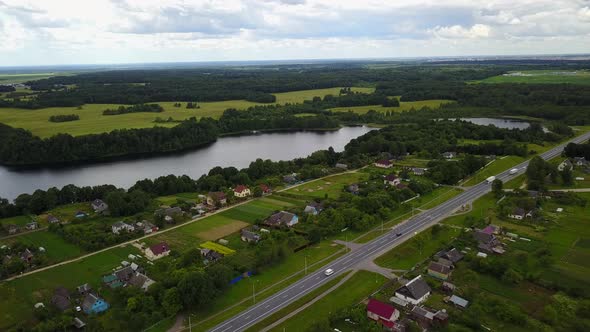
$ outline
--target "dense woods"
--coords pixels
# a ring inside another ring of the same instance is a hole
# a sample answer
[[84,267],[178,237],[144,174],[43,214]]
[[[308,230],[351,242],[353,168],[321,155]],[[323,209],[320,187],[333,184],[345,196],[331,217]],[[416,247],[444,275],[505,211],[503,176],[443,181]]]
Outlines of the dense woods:
[[148,112],[157,113],[165,111],[160,105],[156,104],[137,104],[139,105],[128,106],[130,107],[120,106],[116,109],[107,109],[103,111],[103,115],[117,115],[131,113],[144,112]]
[[58,123],[61,122],[75,121],[80,119],[78,114],[70,114],[68,115],[54,115],[50,116],[49,121]]

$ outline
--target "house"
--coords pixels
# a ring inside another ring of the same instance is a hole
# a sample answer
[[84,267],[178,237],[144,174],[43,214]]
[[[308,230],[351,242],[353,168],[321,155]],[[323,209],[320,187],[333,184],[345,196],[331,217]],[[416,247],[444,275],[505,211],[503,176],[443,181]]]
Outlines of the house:
[[112,274],[110,274],[102,277],[102,282],[106,285],[113,289],[120,287],[121,287],[125,284],[124,283],[118,280],[116,275]]
[[346,170],[348,169],[348,165],[346,164],[340,163],[336,163],[335,166],[335,168],[340,168],[338,169]]
[[145,254],[148,259],[151,260],[155,260],[169,255],[170,254],[170,250],[168,244],[165,242],[161,242],[161,243],[154,245],[151,246],[145,250]]
[[58,309],[61,311],[64,311],[70,308],[71,304],[71,299],[69,291],[65,288],[63,287],[60,287],[56,288],[53,295],[51,299],[51,303]]
[[77,317],[75,317],[73,321],[72,325],[77,328],[80,329],[86,326],[86,325],[82,320]]
[[119,221],[117,222],[111,226],[112,232],[113,233],[117,235],[120,234],[121,231],[131,232],[135,231],[135,227],[122,221]]
[[442,284],[442,289],[444,292],[451,293],[455,291],[456,287],[455,285],[449,282],[445,281]]
[[25,228],[28,230],[34,230],[38,228],[39,227],[38,223],[33,221],[34,222],[30,222],[25,225]]
[[8,234],[13,235],[11,234],[16,234],[19,230],[18,226],[11,224],[9,225],[6,226],[6,227]]
[[216,251],[211,249],[203,248],[204,249],[200,249],[201,254],[205,259],[206,261],[210,262],[214,262],[224,257],[224,255]]
[[462,260],[464,256],[460,251],[455,248],[453,248],[445,252],[441,255],[441,257],[447,259],[453,263],[457,263],[458,261]]
[[517,207],[512,210],[512,211],[508,216],[509,218],[518,220],[522,220],[526,217],[527,213],[523,208]]
[[442,157],[446,159],[451,159],[456,157],[457,156],[456,152],[444,152],[443,154],[442,152]]
[[418,325],[424,329],[426,329],[433,325],[439,326],[447,324],[449,317],[445,310],[440,310],[436,311],[427,307],[415,306],[411,311],[411,317],[415,320]]
[[463,309],[467,307],[469,303],[469,301],[455,295],[453,295],[449,298],[449,302],[450,302],[459,307]]
[[225,193],[221,192],[209,192],[206,199],[207,204],[211,206],[215,206],[219,203],[220,205],[224,205],[227,204],[227,201]]
[[428,274],[429,275],[436,278],[443,280],[447,280],[449,277],[451,273],[451,269],[449,266],[442,264],[438,262],[431,262],[427,268]]
[[179,215],[183,213],[182,209],[179,207],[165,207],[167,208],[162,208],[155,211],[155,216],[162,217],[173,217]]
[[474,232],[474,237],[478,244],[478,248],[486,252],[491,253],[503,254],[505,251],[502,244],[496,237],[495,234],[497,228],[493,227],[491,225],[481,230],[476,228]]
[[251,195],[251,192],[249,188],[243,185],[239,185],[235,187],[233,192],[235,197],[244,198]]
[[401,287],[395,291],[395,296],[405,301],[416,305],[426,300],[431,292],[431,288],[422,277],[423,276],[419,275],[405,284],[405,285]]
[[297,182],[298,181],[295,173],[292,174],[283,176],[283,182],[287,183],[288,184],[293,184]]
[[257,243],[260,239],[261,238],[260,235],[250,231],[243,229],[241,231],[241,240],[250,243]]
[[143,231],[146,235],[159,230],[159,229],[157,226],[146,220],[141,221],[143,222],[137,222],[135,226],[136,226],[136,228]]
[[590,163],[590,162],[585,159],[585,157],[574,157],[573,159],[573,163],[577,166],[588,166]]
[[352,184],[347,187],[347,191],[355,195],[358,195],[360,191],[359,186],[358,184]]
[[47,219],[48,223],[53,224],[59,223],[59,219],[51,214],[47,216]]
[[381,324],[384,328],[391,329],[394,327],[396,321],[399,319],[400,313],[396,308],[389,304],[380,301],[375,299],[369,299],[367,306],[367,317]]
[[316,215],[320,213],[323,209],[323,204],[315,201],[313,201],[308,204],[308,206],[307,204],[304,210],[304,213],[309,214]]
[[411,170],[414,175],[420,176],[424,175],[427,169],[426,168],[412,167]]
[[83,218],[87,216],[87,213],[86,213],[82,211],[78,211],[74,214],[75,218]]
[[260,184],[259,187],[261,190],[263,195],[267,195],[272,193],[272,189],[266,185],[264,184]]
[[380,168],[385,168],[387,169],[393,167],[393,166],[392,162],[386,159],[381,159],[383,160],[379,160],[374,163],[374,166]]
[[132,277],[135,273],[135,271],[129,266],[119,269],[112,273],[116,278],[116,279],[122,283],[127,283]]
[[396,186],[400,184],[401,183],[401,179],[394,174],[393,173],[386,176],[385,176],[384,180],[384,184],[387,184],[391,186]]
[[142,289],[144,292],[147,291],[150,286],[156,282],[145,275],[141,273],[136,273],[129,281],[129,285]]
[[273,227],[284,226],[291,227],[298,223],[298,219],[297,215],[294,214],[289,212],[284,211],[280,211],[272,215],[264,221],[264,225],[265,224],[269,226],[275,226]]
[[108,310],[109,306],[107,302],[92,293],[90,293],[85,296],[83,301],[82,306],[83,311],[87,314],[95,314],[103,312]]
[[85,295],[90,292],[92,291],[92,290],[91,286],[87,283],[84,284],[77,287],[77,292],[81,295]]
[[559,164],[557,168],[558,168],[559,171],[563,171],[566,169],[571,171],[573,169],[573,165],[571,161],[569,159],[565,159],[564,161]]
[[27,248],[20,254],[20,259],[24,262],[29,264],[31,263],[34,256],[32,252]]
[[95,213],[102,213],[108,210],[108,205],[103,201],[99,199],[95,199],[95,200],[91,202],[91,206]]

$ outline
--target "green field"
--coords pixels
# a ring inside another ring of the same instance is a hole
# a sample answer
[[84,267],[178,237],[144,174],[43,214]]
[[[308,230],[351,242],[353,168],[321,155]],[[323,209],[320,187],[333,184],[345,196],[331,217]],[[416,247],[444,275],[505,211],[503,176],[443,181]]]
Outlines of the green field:
[[49,73],[34,73],[26,74],[22,73],[16,74],[0,74],[0,84],[13,83],[21,83],[33,80],[38,80],[47,78],[52,77],[58,75],[67,75],[64,73],[55,73],[51,72]]
[[[227,108],[245,109],[259,104],[243,100],[230,100],[215,102],[199,102],[200,109],[185,109],[186,103],[182,103],[183,107],[178,108],[173,106],[175,102],[158,102],[166,110],[161,113],[133,113],[118,115],[105,116],[101,113],[108,108],[115,108],[121,105],[105,104],[86,104],[80,109],[73,107],[57,107],[34,110],[30,110],[10,108],[0,108],[0,122],[16,128],[28,129],[34,134],[41,137],[49,137],[58,133],[67,133],[75,136],[107,132],[118,129],[128,129],[147,128],[157,126],[171,127],[177,123],[155,123],[154,120],[159,117],[165,119],[171,117],[175,120],[182,120],[192,117],[200,118],[205,117],[219,118]],[[302,102],[315,96],[324,96],[328,94],[338,94],[340,88],[296,91],[276,94],[277,98],[277,103],[282,104],[287,103]],[[68,114],[78,114],[81,120],[56,123],[47,121],[51,115],[66,115]],[[352,90],[370,92],[372,88],[355,88]]]
[[399,107],[384,107],[380,105],[363,106],[347,107],[340,107],[330,109],[334,112],[344,112],[351,111],[355,113],[359,113],[363,114],[368,112],[370,110],[374,110],[380,112],[388,112],[386,111],[399,112],[406,111],[412,109],[419,110],[425,107],[433,109],[439,108],[442,104],[454,102],[450,100],[423,100],[425,101],[401,102]]
[[501,75],[492,77],[476,82],[477,83],[519,83],[542,84],[559,84],[563,83],[576,84],[582,84],[586,85],[590,84],[590,71],[586,70],[580,70],[576,71],[566,70],[562,71],[556,70],[535,70],[533,71],[528,71],[512,72],[507,75]]
[[24,226],[28,223],[32,221],[32,217],[23,215],[19,216],[0,219],[0,226],[4,227],[11,224],[19,226]]
[[273,331],[305,331],[319,319],[327,317],[331,313],[350,306],[357,304],[379,288],[386,280],[383,276],[375,273],[361,270],[357,272],[348,280],[342,285],[335,290],[285,322],[270,330]]
[[338,198],[343,191],[345,186],[364,181],[368,179],[368,174],[360,172],[348,173],[340,174],[320,179],[316,181],[312,181],[288,190],[287,189],[286,193],[309,198],[324,198],[327,194],[329,198]]
[[32,318],[34,304],[41,301],[48,305],[48,300],[56,287],[62,286],[72,289],[88,281],[96,290],[100,285],[101,276],[114,268],[131,253],[138,254],[137,249],[128,246],[123,248],[119,247],[64,266],[43,271],[8,282],[0,283],[0,330],[6,330],[18,323]]
[[54,233],[47,231],[39,231],[25,234],[6,240],[0,241],[0,245],[5,244],[9,245],[17,241],[22,243],[34,249],[41,247],[46,249],[45,255],[46,255],[50,262],[56,262],[79,256],[84,252],[81,249],[74,245],[67,242],[60,236]]

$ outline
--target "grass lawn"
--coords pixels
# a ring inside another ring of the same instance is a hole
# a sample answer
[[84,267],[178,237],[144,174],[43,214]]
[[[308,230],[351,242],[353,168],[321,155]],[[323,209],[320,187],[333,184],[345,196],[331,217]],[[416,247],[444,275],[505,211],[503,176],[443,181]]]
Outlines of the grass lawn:
[[380,105],[359,106],[351,107],[344,107],[332,108],[331,111],[336,112],[346,112],[351,111],[355,113],[359,113],[363,114],[368,112],[370,110],[374,110],[380,112],[388,112],[386,111],[399,112],[406,111],[412,109],[418,110],[424,107],[435,109],[440,107],[443,103],[451,103],[454,101],[446,100],[423,100],[425,101],[401,102],[399,107],[384,107]]
[[287,190],[286,193],[312,198],[324,198],[326,194],[331,198],[338,198],[344,189],[344,186],[363,181],[369,178],[367,173],[355,172],[353,173],[345,173],[332,176],[307,183]]
[[272,331],[304,331],[316,322],[320,317],[328,317],[330,313],[357,304],[381,286],[387,279],[380,275],[372,272],[364,271],[358,271],[348,280],[341,286],[323,298],[319,300],[301,312],[271,330]]
[[83,250],[75,245],[66,242],[63,238],[58,235],[48,231],[39,231],[26,234],[6,240],[0,241],[0,244],[5,244],[10,245],[17,241],[36,249],[42,247],[46,249],[46,255],[49,259],[50,262],[55,262],[62,261],[79,256],[83,253]]
[[[173,106],[175,102],[158,102],[166,110],[161,113],[134,113],[119,115],[107,116],[101,115],[106,108],[115,108],[121,105],[107,104],[86,104],[80,109],[73,107],[58,107],[30,110],[11,108],[0,108],[0,122],[18,128],[24,128],[41,137],[49,137],[59,133],[68,133],[74,136],[107,132],[117,129],[147,128],[157,126],[171,127],[177,123],[157,123],[153,121],[158,117],[166,119],[171,116],[174,120],[181,120],[193,117],[206,117],[219,118],[227,108],[245,109],[259,104],[243,100],[230,100],[215,102],[199,102],[200,109],[185,109],[186,103],[182,103],[182,107],[178,108]],[[298,91],[277,94],[277,103],[281,104],[289,102],[302,102],[306,99],[311,99],[315,96],[323,96],[339,92],[340,88],[323,89]],[[67,122],[55,123],[47,121],[51,115],[65,115],[67,114],[79,114],[80,120]],[[354,90],[370,92],[372,88],[359,88]]]
[[477,82],[480,83],[519,83],[542,84],[559,84],[563,83],[576,84],[582,84],[586,85],[590,84],[590,71],[586,70],[579,70],[575,71],[569,70],[533,70],[529,71],[511,72],[511,76],[500,75],[487,78]]
[[195,201],[200,201],[199,196],[198,198],[199,193],[180,193],[174,195],[157,197],[156,200],[161,204],[167,205],[171,205],[177,203],[178,200]]
[[28,223],[32,221],[32,217],[27,215],[20,215],[22,216],[17,216],[13,217],[0,219],[0,226],[5,227],[12,224],[15,225],[20,226],[24,226]]
[[54,289],[59,286],[63,286],[69,289],[73,289],[82,284],[88,282],[97,290],[100,286],[101,276],[114,268],[131,253],[137,254],[138,250],[130,246],[113,249],[70,264],[40,272],[11,281],[0,283],[0,330],[7,330],[19,322],[31,320],[33,305],[38,302],[44,302],[47,306]]

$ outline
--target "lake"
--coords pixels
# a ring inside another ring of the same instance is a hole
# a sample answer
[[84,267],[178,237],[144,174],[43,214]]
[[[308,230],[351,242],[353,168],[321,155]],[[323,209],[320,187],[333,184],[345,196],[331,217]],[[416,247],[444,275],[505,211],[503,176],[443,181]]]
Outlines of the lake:
[[244,168],[257,158],[268,159],[275,161],[305,157],[315,151],[327,149],[331,146],[337,151],[342,151],[349,141],[374,129],[364,126],[360,127],[344,127],[336,131],[319,132],[315,131],[295,132],[279,132],[254,135],[222,137],[212,144],[200,149],[182,153],[129,160],[122,160],[105,163],[76,165],[68,167],[25,170],[14,170],[0,165],[0,197],[12,199],[22,193],[31,193],[37,189],[60,188],[68,184],[80,186],[91,186],[103,184],[111,184],[121,187],[128,188],[139,180],[147,178],[152,179],[165,175],[187,175],[195,179],[206,173],[215,166]]

